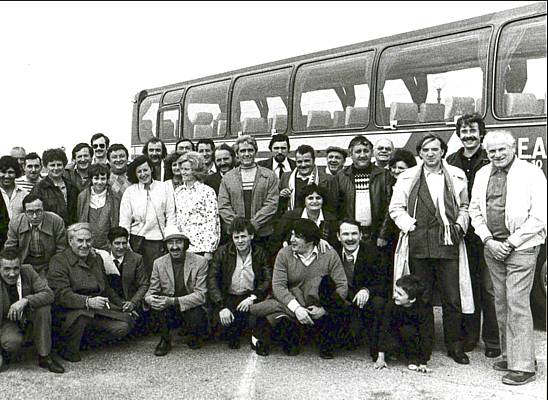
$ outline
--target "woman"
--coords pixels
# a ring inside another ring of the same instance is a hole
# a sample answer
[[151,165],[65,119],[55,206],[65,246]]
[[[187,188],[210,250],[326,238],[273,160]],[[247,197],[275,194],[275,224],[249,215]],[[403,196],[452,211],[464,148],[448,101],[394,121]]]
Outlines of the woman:
[[108,232],[112,228],[118,226],[119,218],[120,197],[113,192],[108,184],[110,173],[109,167],[104,164],[92,164],[89,170],[89,174],[91,181],[91,186],[83,190],[78,197],[78,204],[77,209],[79,222],[89,222],[92,232],[92,239],[93,247],[105,250],[109,250]]
[[176,153],[170,153],[164,161],[166,170],[165,177],[165,184],[169,183],[172,187],[173,191],[182,184],[179,168],[179,159],[181,155]]
[[389,162],[390,174],[394,179],[394,183],[400,173],[407,169],[417,165],[416,159],[412,152],[404,149],[396,149],[393,154]]
[[43,163],[48,172],[47,176],[36,184],[31,193],[41,197],[43,201],[44,210],[54,212],[62,218],[67,227],[76,222],[77,222],[77,206],[78,190],[70,181],[63,176],[64,171],[68,161],[65,152],[61,149],[57,148],[55,149],[49,149],[44,152],[42,157]]
[[325,200],[327,196],[326,189],[315,184],[310,184],[303,188],[301,194],[305,207],[287,211],[280,220],[276,232],[276,242],[278,250],[290,242],[291,233],[293,229],[295,221],[304,218],[313,221],[320,229],[321,236],[320,245],[322,249],[326,247],[334,247],[338,241],[337,236],[338,224],[336,216],[330,212],[326,210],[326,204]]
[[200,254],[210,260],[218,245],[220,232],[217,198],[214,190],[202,182],[206,175],[203,157],[199,153],[191,151],[181,155],[179,159],[179,168],[183,184],[176,188],[175,197],[178,229],[190,240],[189,251]]
[[153,261],[163,254],[163,241],[165,228],[176,223],[175,209],[173,196],[170,192],[169,185],[152,179],[152,162],[146,155],[140,155],[128,167],[128,180],[133,184],[124,191],[121,201],[120,207],[119,226],[123,227],[130,232],[130,244],[133,250],[143,256],[143,260],[147,274],[151,274]]

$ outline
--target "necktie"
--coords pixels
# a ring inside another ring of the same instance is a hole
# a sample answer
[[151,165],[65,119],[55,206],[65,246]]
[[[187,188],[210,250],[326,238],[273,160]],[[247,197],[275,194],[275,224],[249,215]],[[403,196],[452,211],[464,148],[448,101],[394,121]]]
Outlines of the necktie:
[[278,165],[279,169],[279,177],[280,181],[283,174],[284,170],[284,167],[283,163],[279,163]]
[[350,255],[345,254],[345,258],[347,262],[355,263],[354,262],[354,257],[351,253]]
[[114,263],[116,266],[119,271],[120,269],[120,261],[118,259],[114,259]]

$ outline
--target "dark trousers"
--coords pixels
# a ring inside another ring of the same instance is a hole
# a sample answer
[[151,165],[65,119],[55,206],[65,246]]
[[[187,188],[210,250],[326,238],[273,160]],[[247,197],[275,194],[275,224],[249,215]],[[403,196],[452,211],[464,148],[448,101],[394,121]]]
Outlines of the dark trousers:
[[85,331],[87,330],[89,334],[93,333],[93,339],[102,342],[106,342],[118,340],[126,336],[131,331],[131,324],[125,321],[121,321],[98,315],[91,317],[81,315],[75,321],[65,332],[60,335],[60,340],[65,343],[65,348],[69,351],[75,353],[79,352],[81,341]]
[[174,306],[171,306],[161,311],[154,312],[157,316],[159,324],[159,330],[161,337],[169,341],[170,339],[170,331],[176,328],[183,327],[186,331],[187,334],[196,339],[203,338],[207,333],[207,315],[205,311],[202,307],[197,307],[181,312],[178,305]]
[[18,351],[22,345],[25,334],[30,328],[34,343],[38,354],[42,356],[50,355],[51,349],[51,309],[49,305],[40,307],[34,310],[25,310],[24,314],[25,320],[29,322],[19,321],[13,321],[3,318],[0,328],[0,347],[5,351],[10,353]]
[[387,338],[387,342],[385,344],[386,351],[391,353],[398,354],[403,350],[405,356],[409,363],[418,365],[421,364],[420,349],[420,335],[416,327],[412,325],[401,325],[397,329],[393,330]]
[[[478,239],[466,237],[466,243],[475,310],[474,314],[463,314],[463,339],[466,344],[476,344],[479,340],[481,327],[481,335],[486,348],[495,349],[500,349],[500,345],[497,321],[495,307],[494,290],[489,270],[485,262],[483,251],[483,243]],[[481,323],[481,317],[483,311],[483,323]]]
[[359,342],[361,334],[365,331],[368,338],[370,353],[372,357],[376,358],[378,352],[379,332],[383,317],[386,300],[379,296],[374,296],[369,299],[364,308],[359,308],[354,302],[351,307],[351,311],[352,309],[348,340],[355,345]]
[[429,321],[432,331],[432,337],[434,337],[434,317],[432,305],[432,295],[434,283],[436,283],[439,291],[442,303],[444,336],[445,342],[449,351],[462,350],[461,332],[462,318],[462,312],[460,299],[459,280],[459,270],[458,259],[428,259],[410,258],[410,269],[426,286],[423,299],[426,305],[430,308]]
[[227,326],[223,326],[220,324],[219,313],[222,309],[216,310],[215,318],[218,322],[222,329],[223,334],[228,341],[235,340],[240,338],[244,329],[248,326],[250,316],[249,312],[243,312],[237,311],[238,304],[250,295],[245,295],[228,295],[224,303],[224,307],[229,309],[232,313],[234,315],[234,319],[231,324]]
[[152,271],[153,264],[154,260],[160,257],[164,254],[164,243],[160,240],[144,240],[140,243],[140,247],[137,249],[132,249],[143,256],[143,264],[148,277],[150,278]]

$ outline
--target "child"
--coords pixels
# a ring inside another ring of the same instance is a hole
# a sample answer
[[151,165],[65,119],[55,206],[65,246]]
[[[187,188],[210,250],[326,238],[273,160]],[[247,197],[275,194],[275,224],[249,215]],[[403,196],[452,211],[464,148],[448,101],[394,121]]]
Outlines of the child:
[[395,292],[393,299],[386,307],[379,337],[379,349],[378,358],[374,365],[376,369],[386,368],[385,351],[399,352],[402,348],[408,361],[408,369],[420,372],[430,372],[426,366],[432,351],[432,328],[428,318],[428,309],[421,300],[422,293],[425,289],[418,278],[412,275],[405,275],[396,281]]

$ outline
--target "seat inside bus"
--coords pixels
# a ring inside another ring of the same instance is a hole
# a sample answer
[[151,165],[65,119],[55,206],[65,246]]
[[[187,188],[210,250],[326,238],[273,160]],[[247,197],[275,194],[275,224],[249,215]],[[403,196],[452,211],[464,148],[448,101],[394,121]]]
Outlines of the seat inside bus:
[[209,112],[198,112],[195,116],[193,124],[194,124],[193,133],[193,137],[198,139],[212,137],[213,135],[213,128],[212,124],[213,118],[213,114]]
[[345,127],[362,127],[366,125],[368,117],[368,107],[357,107],[347,106],[345,114]]
[[412,123],[416,123],[418,120],[418,109],[416,103],[406,103],[392,102],[390,108],[390,121],[398,121],[399,124]]
[[213,129],[214,133],[218,136],[223,136],[226,134],[227,122],[227,113],[222,113],[221,111],[213,121]]
[[534,94],[530,93],[506,93],[504,96],[504,116],[517,116],[538,115],[544,113],[544,99],[538,100]]
[[430,103],[422,103],[419,108],[418,121],[422,123],[437,122],[444,120],[445,106],[444,104]]
[[268,132],[268,125],[266,119],[261,117],[248,117],[243,120],[242,125],[242,134],[263,133]]
[[171,139],[175,139],[175,127],[174,123],[170,120],[161,120],[161,138],[167,140]]
[[277,114],[272,117],[273,118],[268,118],[268,129],[271,133],[273,129],[278,133],[286,132],[285,131],[287,127],[287,115],[283,114]]
[[333,124],[331,117],[331,113],[327,110],[309,110],[308,113],[306,126],[307,130],[324,129],[331,128]]
[[345,111],[334,111],[333,116],[333,127],[336,128],[344,127],[345,125]]
[[474,113],[476,106],[474,98],[470,97],[447,97],[445,100],[445,121],[454,121],[455,116],[461,116],[467,114]]

